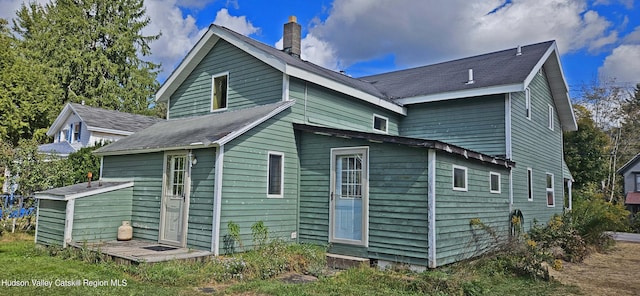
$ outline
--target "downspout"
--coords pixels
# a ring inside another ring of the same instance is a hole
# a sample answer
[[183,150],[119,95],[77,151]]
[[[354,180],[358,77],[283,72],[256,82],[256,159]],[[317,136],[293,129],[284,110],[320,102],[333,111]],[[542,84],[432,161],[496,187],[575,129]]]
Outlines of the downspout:
[[572,209],[572,180],[570,179],[569,178],[567,182],[568,192],[568,208],[570,212]]
[[213,214],[212,237],[212,251],[215,256],[219,256],[220,232],[220,227],[222,188],[222,183],[224,159],[224,145],[220,145],[216,150],[214,188],[214,199]]
[[436,188],[436,151],[433,149],[429,149],[428,152],[428,247],[428,263],[430,268],[437,268],[436,257]]
[[[512,154],[512,122],[511,113],[512,97],[510,92],[505,95],[505,149],[506,159],[512,160]],[[513,168],[509,168],[509,216],[513,211]]]

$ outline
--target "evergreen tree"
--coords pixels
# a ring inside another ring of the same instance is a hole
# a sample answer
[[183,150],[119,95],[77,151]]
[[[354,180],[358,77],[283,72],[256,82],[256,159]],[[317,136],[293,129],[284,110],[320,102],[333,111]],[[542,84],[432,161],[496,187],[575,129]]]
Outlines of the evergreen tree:
[[50,4],[42,5],[35,3],[24,5],[18,10],[13,29],[21,38],[20,49],[26,53],[28,57],[49,67],[61,94],[56,104],[59,111],[66,101],[79,103],[83,101],[88,105],[132,113],[147,114],[154,113],[149,108],[158,85],[156,78],[159,65],[141,59],[150,54],[149,43],[160,36],[145,36],[140,32],[151,21],[146,17],[142,0],[115,0],[111,1],[93,0],[54,0]]
[[34,137],[40,140],[44,139],[46,131],[59,110],[55,103],[56,98],[61,94],[60,90],[51,79],[49,68],[31,59],[22,52],[19,47],[20,41],[12,36],[9,30],[7,21],[0,18],[0,141],[7,141],[13,146],[17,145],[20,139],[30,139]]
[[564,133],[564,147],[565,159],[570,170],[575,180],[575,188],[580,189],[595,184],[599,188],[601,182],[606,178],[607,174],[608,156],[609,136],[596,126],[591,113],[583,105],[574,105],[574,109],[577,117],[578,130]]

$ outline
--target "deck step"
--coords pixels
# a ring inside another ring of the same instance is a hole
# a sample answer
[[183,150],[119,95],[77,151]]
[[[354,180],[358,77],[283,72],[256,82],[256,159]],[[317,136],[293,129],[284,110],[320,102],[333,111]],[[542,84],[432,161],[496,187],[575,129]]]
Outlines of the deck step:
[[347,269],[363,265],[370,266],[370,259],[366,258],[356,257],[336,254],[326,253],[327,265],[328,267],[336,269]]

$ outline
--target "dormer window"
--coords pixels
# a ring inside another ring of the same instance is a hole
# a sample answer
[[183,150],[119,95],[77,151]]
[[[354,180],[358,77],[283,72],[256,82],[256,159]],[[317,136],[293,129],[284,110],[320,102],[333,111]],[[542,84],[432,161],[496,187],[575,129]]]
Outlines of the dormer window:
[[211,111],[215,111],[222,110],[227,108],[228,83],[228,72],[220,74],[213,75],[212,80],[212,92]]
[[374,114],[373,117],[373,127],[374,131],[385,133],[388,133],[388,119],[379,115]]

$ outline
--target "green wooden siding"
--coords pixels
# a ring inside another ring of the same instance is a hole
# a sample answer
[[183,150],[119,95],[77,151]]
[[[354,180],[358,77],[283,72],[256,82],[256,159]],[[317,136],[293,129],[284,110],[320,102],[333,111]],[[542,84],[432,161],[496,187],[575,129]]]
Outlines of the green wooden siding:
[[[220,252],[224,252],[223,237],[228,234],[227,223],[232,221],[240,226],[242,240],[246,250],[252,246],[251,225],[259,221],[263,221],[269,232],[269,238],[276,238],[291,239],[292,232],[296,232],[297,226],[298,176],[298,158],[294,134],[290,120],[284,119],[291,113],[288,109],[277,115],[225,145],[220,231]],[[267,197],[267,189],[268,155],[269,151],[284,153],[284,194],[282,198]]]
[[331,250],[343,254],[358,255],[376,259],[427,265],[428,242],[427,197],[427,150],[391,144],[379,144],[366,141],[335,138],[304,133],[300,133],[301,142],[300,149],[301,160],[300,187],[300,241],[326,245],[328,241],[329,223],[329,204],[331,148],[344,147],[369,146],[369,244],[368,249],[356,246],[333,244]]
[[282,88],[283,74],[277,70],[221,39],[189,75],[186,79],[170,98],[169,107],[169,118],[174,118],[209,114],[211,107],[211,96],[212,76],[220,73],[229,72],[228,83],[228,96],[227,100],[229,109],[242,108],[271,103],[282,100]]
[[187,245],[192,248],[207,250],[211,250],[212,225],[213,221],[214,190],[215,170],[215,156],[216,150],[213,148],[209,149],[203,149],[193,150],[193,153],[197,160],[197,164],[192,166],[191,171],[191,190],[188,222]]
[[[482,254],[488,246],[496,246],[495,242],[504,240],[509,234],[510,215],[509,210],[509,174],[508,169],[450,155],[439,151],[436,155],[436,261],[438,266],[451,263]],[[466,167],[468,176],[467,191],[453,191],[453,165]],[[490,172],[501,173],[501,193],[491,193],[489,185]],[[470,225],[470,220],[476,217],[485,225],[495,232],[495,237],[479,227]]]
[[160,208],[162,187],[163,161],[164,154],[161,151],[156,153],[139,154],[116,156],[105,156],[103,163],[103,178],[128,178],[134,180],[131,222],[133,229],[133,234],[134,238],[156,241],[158,239],[160,218]]
[[38,220],[37,243],[45,245],[62,246],[64,239],[64,232],[66,216],[66,201],[48,200],[40,199],[38,202]]
[[74,207],[74,218],[72,234],[72,240],[77,242],[88,241],[104,241],[117,239],[118,227],[122,224],[122,220],[131,221],[132,205],[133,187],[129,187],[104,193],[97,194],[76,199]]
[[345,95],[299,79],[291,78],[289,92],[290,99],[295,99],[294,113],[296,122],[312,124],[344,129],[356,130],[366,132],[374,132],[373,127],[373,113],[388,118],[388,134],[394,135],[398,135],[398,122],[401,116],[395,113],[366,102],[356,98],[350,97]]
[[494,95],[492,96],[476,97],[411,105],[407,106],[408,110],[407,115],[401,122],[400,129],[401,136],[438,140],[490,155],[505,155],[505,95]]
[[[530,86],[532,107],[531,120],[527,119],[525,115],[525,92],[512,93],[511,97],[512,101],[512,147],[513,159],[517,166],[513,171],[513,187],[514,209],[519,209],[523,212],[525,231],[533,225],[534,219],[541,223],[546,223],[555,214],[560,214],[563,209],[563,175],[562,132],[556,109],[554,105],[554,130],[548,129],[548,106],[553,104],[550,90],[545,76],[537,74]],[[554,174],[554,185],[555,207],[547,207],[546,188],[546,172]],[[533,201],[528,201],[527,168],[531,168],[533,173]]]

